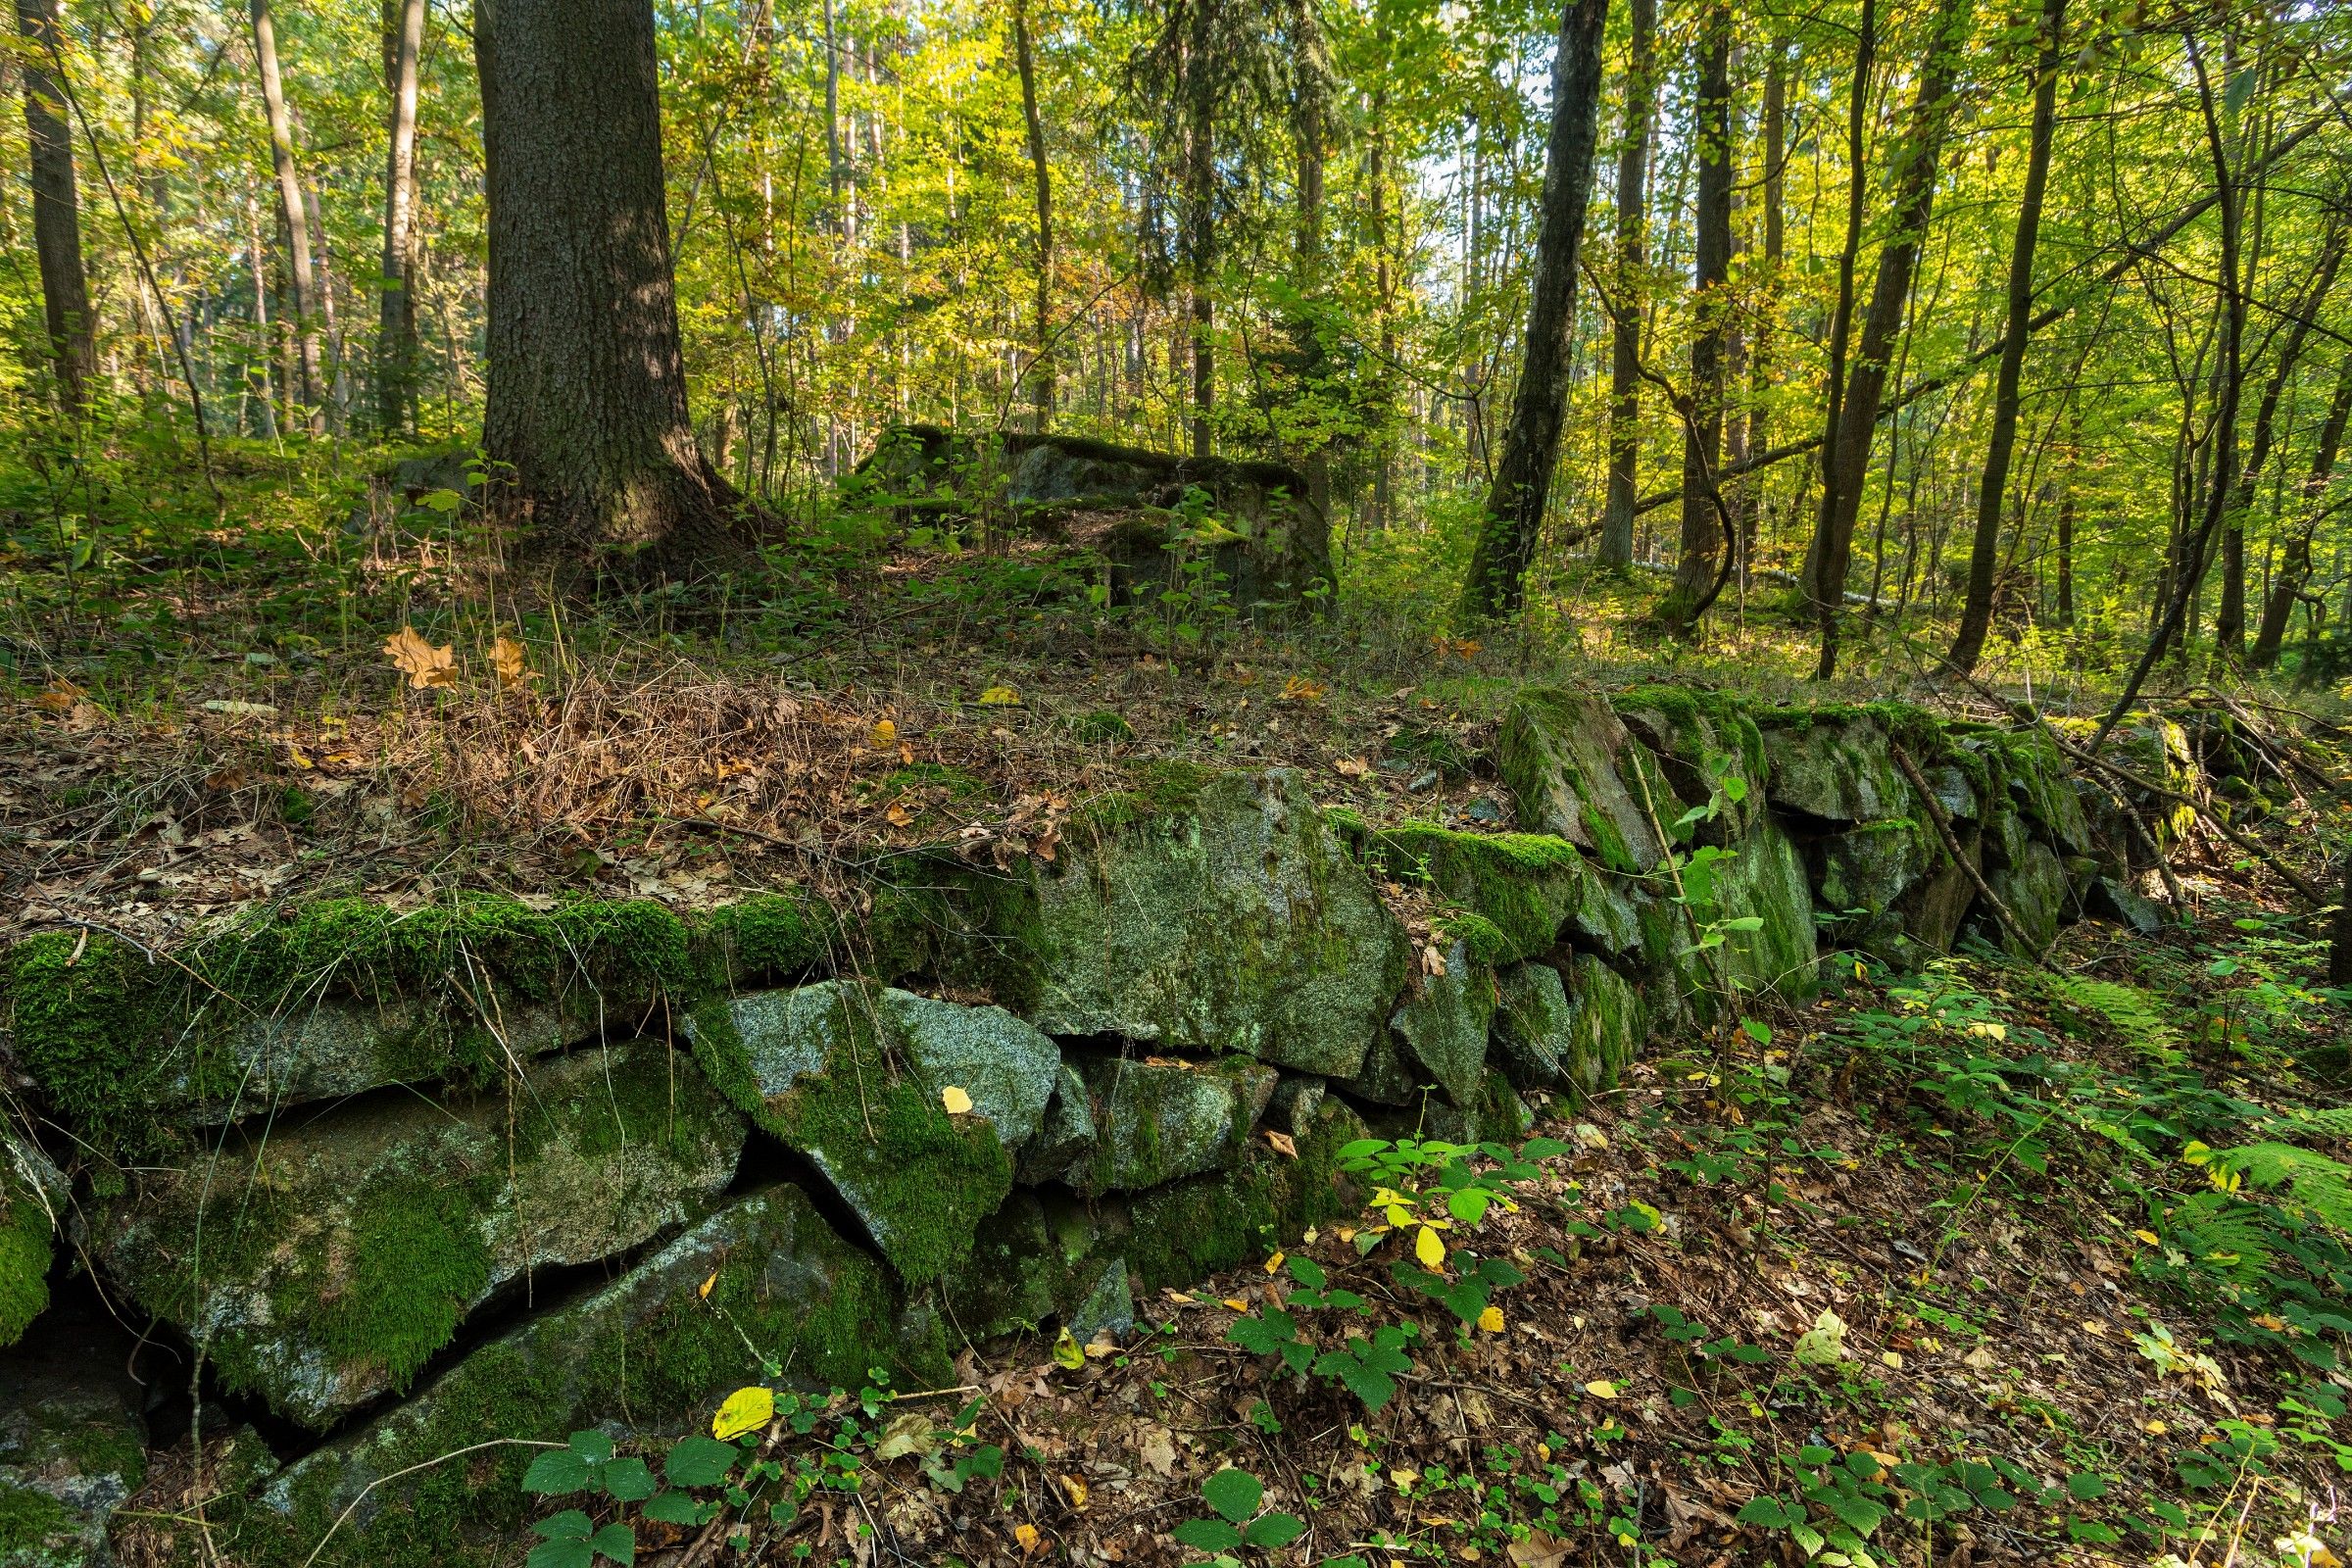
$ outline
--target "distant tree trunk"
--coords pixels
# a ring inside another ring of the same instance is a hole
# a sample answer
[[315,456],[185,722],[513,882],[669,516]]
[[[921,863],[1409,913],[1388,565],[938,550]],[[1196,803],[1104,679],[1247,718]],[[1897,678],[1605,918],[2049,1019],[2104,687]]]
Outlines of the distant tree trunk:
[[[1320,300],[1323,277],[1328,53],[1316,0],[1290,0],[1290,30],[1296,79],[1293,125],[1297,171],[1298,217],[1294,246],[1298,289],[1311,306]],[[1308,492],[1306,498],[1321,522],[1327,523],[1331,508],[1330,464],[1326,448],[1319,439],[1301,457],[1299,467]],[[1311,312],[1299,327],[1306,362],[1321,373],[1322,355],[1319,323]]]
[[2184,34],[2184,50],[2194,73],[2218,209],[2220,339],[2214,363],[2217,402],[2205,446],[2212,455],[2211,472],[2205,476],[2201,521],[2184,530],[2177,556],[2179,566],[2160,598],[2163,608],[2137,662],[2091,737],[2088,749],[2094,756],[2135,701],[2151,669],[2182,629],[2234,487],[2238,415],[2244,380],[2243,350],[2248,301],[2241,273],[2243,210],[2242,189],[2232,166],[2210,74],[2194,31]]
[[2248,662],[2253,669],[2267,669],[2276,664],[2295,606],[2305,593],[2312,573],[2314,537],[2321,517],[2321,506],[2332,475],[2348,420],[2352,416],[2352,354],[2347,354],[2340,366],[2336,387],[2316,441],[2311,465],[2301,487],[2301,503],[2306,514],[2283,546],[2282,557]]
[[475,52],[482,92],[489,236],[487,454],[512,484],[500,507],[527,526],[535,548],[583,558],[641,552],[644,565],[682,576],[734,565],[749,555],[731,515],[736,495],[703,458],[691,428],[682,369],[661,152],[655,27],[650,0],[476,0]]
[[2318,316],[2343,260],[2346,233],[2341,223],[2331,226],[2324,243],[2318,269],[2300,302],[2260,401],[2244,466],[2235,482],[2225,520],[2225,564],[2223,603],[2215,624],[2216,648],[2224,658],[2236,662],[2244,656],[2245,595],[2244,541],[2245,520],[2253,509],[2258,485],[2268,466],[2276,439],[2278,410],[2309,337],[2310,325]]
[[1034,318],[1035,350],[1031,372],[1037,431],[1048,430],[1054,416],[1057,392],[1051,320],[1052,285],[1054,252],[1051,171],[1037,96],[1032,39],[1027,18],[1027,0],[1012,0],[1011,22],[1028,149],[1032,169],[1038,228]]
[[[1750,362],[1749,439],[1751,453],[1769,452],[1772,409],[1770,396],[1779,376],[1777,354],[1786,243],[1785,224],[1788,47],[1786,39],[1774,39],[1763,86],[1760,128],[1763,143],[1764,263],[1763,296],[1758,308],[1754,347]],[[1759,485],[1748,518],[1748,558],[1752,565],[1759,516],[1767,512]]]
[[2069,411],[2069,437],[2056,522],[2057,613],[2060,626],[2072,628],[2076,618],[2075,571],[2077,505],[2077,484],[2082,447],[2082,411],[2079,397]]
[[1932,211],[1941,145],[1949,122],[1969,0],[1939,0],[1904,146],[1899,153],[1889,233],[1880,254],[1874,287],[1839,408],[1829,477],[1812,547],[1812,597],[1823,633],[1817,678],[1828,680],[1835,673],[1842,601],[1872,439],[1891,355]]
[[2043,0],[2034,71],[2034,98],[2024,188],[2014,233],[2007,283],[2006,327],[1997,374],[1991,425],[1980,485],[1965,602],[1948,662],[1961,676],[1975,672],[1991,621],[2002,514],[2020,412],[2022,368],[2029,342],[2034,262],[2055,133],[2058,78],[2066,0]]
[[1184,78],[1186,128],[1184,186],[1192,326],[1193,404],[1192,444],[1195,457],[1210,456],[1215,396],[1213,293],[1218,253],[1215,215],[1214,109],[1217,83],[1211,62],[1218,0],[1193,0]]
[[418,76],[425,0],[385,0],[387,87],[390,104],[375,385],[378,426],[388,434],[415,428],[416,409],[416,381],[418,353],[416,307],[410,269],[411,241],[415,213]]
[[34,235],[46,324],[62,408],[74,418],[86,410],[95,364],[94,327],[82,257],[75,171],[66,102],[55,73],[60,64],[58,0],[17,0],[20,30],[29,46],[22,57],[25,122],[28,135]]
[[828,182],[831,208],[838,233],[846,239],[849,232],[849,218],[845,198],[845,172],[839,113],[840,55],[833,0],[822,0],[821,13],[823,44],[825,55],[824,94]]
[[[1386,202],[1388,34],[1385,20],[1375,24],[1380,74],[1372,94],[1371,142],[1366,165],[1374,247],[1375,306],[1381,324],[1380,356],[1383,368],[1395,365],[1396,343],[1394,319],[1391,312],[1393,277],[1390,260],[1388,213]],[[1369,531],[1382,531],[1391,523],[1394,459],[1387,414],[1373,436],[1373,498],[1367,525]]]
[[[1855,275],[1864,224],[1868,182],[1866,157],[1868,109],[1877,39],[1875,0],[1862,0],[1855,58],[1848,98],[1847,130],[1848,181],[1846,222],[1838,265],[1838,295],[1831,324],[1826,374],[1826,416],[1819,459],[1825,513],[1833,504],[1837,477],[1836,455],[1844,395],[1855,291]],[[1808,601],[1819,602],[1821,531],[1817,527],[1808,551],[1800,581]]]
[[1642,295],[1645,291],[1647,154],[1655,93],[1654,73],[1655,0],[1631,0],[1631,39],[1626,82],[1625,126],[1616,171],[1616,312],[1613,318],[1607,492],[1596,558],[1604,564],[1623,565],[1632,563],[1638,483]]
[[1575,312],[1579,251],[1592,183],[1600,79],[1600,46],[1608,0],[1568,0],[1563,8],[1553,71],[1553,99],[1522,367],[1498,464],[1458,604],[1459,616],[1471,622],[1514,613],[1521,607],[1525,572],[1540,536],[1564,416],[1568,365],[1567,342]]
[[1702,15],[1693,129],[1697,165],[1691,342],[1681,495],[1680,546],[1675,585],[1653,612],[1656,624],[1671,631],[1693,630],[1700,603],[1710,599],[1729,546],[1719,510],[1726,383],[1725,357],[1732,235],[1733,166],[1731,136],[1729,61],[1732,22],[1728,0],[1711,0]]
[[324,430],[318,329],[318,302],[314,275],[310,229],[295,156],[290,121],[278,62],[270,0],[251,0],[252,29],[269,128],[280,209],[280,220],[287,243],[289,289],[298,385],[291,389],[314,435]]

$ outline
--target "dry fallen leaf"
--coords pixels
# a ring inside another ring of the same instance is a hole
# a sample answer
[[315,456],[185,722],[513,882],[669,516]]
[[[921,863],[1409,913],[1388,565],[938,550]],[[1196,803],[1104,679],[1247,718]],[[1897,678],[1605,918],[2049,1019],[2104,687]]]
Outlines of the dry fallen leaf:
[[1289,1158],[1295,1159],[1298,1157],[1295,1140],[1291,1135],[1269,1129],[1265,1135],[1268,1144],[1277,1152]]
[[1364,759],[1353,757],[1346,757],[1335,760],[1332,765],[1335,771],[1347,777],[1359,779],[1367,776],[1370,770],[1370,765]]
[[383,651],[396,667],[406,675],[413,690],[454,686],[456,682],[454,648],[448,644],[437,648],[430,644],[410,625],[384,639]]
[[1086,1483],[1075,1475],[1064,1474],[1058,1478],[1071,1507],[1075,1510],[1084,1510],[1090,1494]]
[[698,1295],[701,1298],[708,1299],[713,1289],[718,1278],[718,1274],[714,1271],[704,1280],[698,1289]]
[[1478,1319],[1478,1326],[1482,1331],[1492,1334],[1498,1334],[1503,1331],[1505,1324],[1504,1316],[1499,1306],[1489,1304],[1481,1313]]
[[1015,1526],[1014,1535],[1025,1556],[1030,1555],[1039,1550],[1042,1544],[1042,1539],[1040,1533],[1034,1525],[1025,1522]]
[[1172,1474],[1177,1457],[1170,1429],[1149,1422],[1140,1430],[1139,1454],[1144,1467],[1164,1478]]
[[1602,1399],[1614,1399],[1618,1394],[1617,1386],[1612,1382],[1607,1380],[1592,1380],[1584,1386],[1586,1392],[1595,1397]]
[[994,685],[983,690],[977,700],[980,706],[1020,706],[1021,699],[1016,689],[1003,685]]
[[946,1086],[941,1092],[942,1104],[949,1114],[963,1114],[971,1111],[974,1103],[968,1093],[962,1088],[956,1086]]
[[537,677],[528,667],[524,646],[517,641],[502,635],[494,640],[490,653],[492,667],[501,687],[510,687]]
[[1323,685],[1298,675],[1287,676],[1281,695],[1282,700],[1300,703],[1308,703],[1318,701],[1325,695],[1327,688]]

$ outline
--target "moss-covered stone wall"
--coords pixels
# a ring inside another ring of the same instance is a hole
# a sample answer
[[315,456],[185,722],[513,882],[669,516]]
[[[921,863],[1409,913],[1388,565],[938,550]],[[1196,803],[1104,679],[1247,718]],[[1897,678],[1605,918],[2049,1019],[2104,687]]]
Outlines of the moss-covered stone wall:
[[[846,910],[794,889],[691,916],[650,903],[461,897],[418,910],[340,899],[246,913],[157,955],[102,931],[50,931],[0,954],[7,1051],[52,1139],[0,1144],[0,1344],[39,1332],[61,1219],[79,1225],[88,1265],[164,1339],[201,1349],[229,1407],[332,1438],[244,1443],[250,1480],[213,1515],[250,1563],[300,1562],[340,1510],[367,1493],[322,1564],[500,1561],[520,1519],[519,1450],[366,1490],[424,1456],[499,1437],[553,1439],[582,1424],[673,1429],[770,1356],[805,1383],[941,1376],[961,1340],[1060,1323],[1114,1331],[1132,1316],[1131,1292],[1187,1284],[1347,1210],[1336,1151],[1371,1130],[1479,1141],[1522,1133],[1532,1096],[1574,1101],[1605,1090],[1649,1035],[1719,1020],[1764,991],[1802,998],[1825,947],[1923,957],[1972,932],[2006,942],[1975,891],[1982,875],[2035,933],[2132,900],[2139,866],[2042,733],[1950,724],[1899,705],[1792,710],[1671,687],[1524,694],[1500,729],[1495,761],[1518,830],[1431,821],[1377,826],[1318,806],[1301,776],[1158,763],[1074,820],[1055,860],[996,869],[922,851],[876,867]],[[22,1531],[88,1529],[54,1494],[13,1504]],[[1898,748],[1929,784],[1936,810],[1914,795]]]

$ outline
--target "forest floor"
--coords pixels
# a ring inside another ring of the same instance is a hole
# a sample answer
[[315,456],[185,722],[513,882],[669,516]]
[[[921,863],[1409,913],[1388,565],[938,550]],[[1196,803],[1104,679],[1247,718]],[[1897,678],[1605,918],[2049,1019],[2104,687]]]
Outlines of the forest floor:
[[[1811,684],[1810,632],[1761,584],[1693,646],[1643,638],[1639,623],[1661,586],[1646,576],[1571,570],[1523,628],[1483,642],[1446,633],[1443,587],[1459,576],[1446,541],[1397,536],[1359,545],[1348,598],[1323,618],[1271,632],[1213,605],[1188,632],[1165,615],[1094,607],[1069,554],[1039,545],[920,549],[843,523],[779,553],[765,582],[612,595],[591,612],[489,570],[490,547],[443,513],[369,511],[365,471],[293,463],[256,444],[222,451],[220,515],[183,471],[121,475],[82,505],[130,515],[99,550],[37,551],[39,492],[0,489],[23,525],[0,570],[0,933],[78,921],[147,940],[260,901],[334,891],[419,904],[456,890],[623,893],[700,906],[784,880],[825,885],[893,851],[954,838],[973,857],[1049,853],[1067,814],[1152,758],[1299,768],[1325,804],[1478,826],[1509,825],[1485,757],[1508,693],[1533,678],[1609,690],[1659,680],[1816,702],[1906,695],[1951,711],[1980,710],[1978,694],[1922,681],[1936,628],[1889,626],[1860,637],[1848,679]],[[2097,691],[2046,690],[2051,648],[2000,648],[1993,681],[2062,713]]]
[[[2339,1154],[2343,1007],[2317,989],[2320,944],[2216,842],[2200,841],[2179,864],[2198,920],[2154,940],[2077,926],[2042,972],[1979,953],[1906,979],[1841,960],[1821,1001],[1654,1051],[1619,1092],[1538,1129],[1563,1146],[1515,1179],[1480,1164],[1514,1205],[1444,1239],[1523,1278],[1449,1302],[1412,1286],[1406,1240],[1378,1214],[1186,1295],[1144,1303],[1138,1333],[1119,1346],[996,1345],[969,1352],[957,1391],[865,1408],[852,1396],[773,1451],[788,1473],[828,1477],[790,1523],[674,1534],[665,1561],[1171,1564],[1215,1556],[1212,1498],[1268,1541],[1293,1514],[1308,1533],[1279,1552],[1235,1546],[1237,1561],[1691,1565],[1757,1561],[2327,1563],[2352,1433],[2328,1343],[2352,1331],[2315,1303],[2352,1286],[2352,1193],[2240,1172],[2261,1223],[2210,1235],[2207,1195],[2239,1181],[2212,1152],[2265,1147],[2284,1130]],[[888,549],[855,531],[810,539],[757,587],[637,592],[592,613],[484,574],[481,542],[427,514],[350,528],[364,478],[229,450],[225,521],[189,494],[109,502],[146,514],[81,563],[22,549],[0,563],[0,936],[77,923],[150,940],[258,903],[331,891],[421,904],[466,888],[549,900],[574,890],[710,906],[788,880],[830,889],[876,857],[952,838],[971,857],[1051,856],[1063,821],[1155,757],[1299,768],[1322,803],[1475,827],[1510,825],[1490,744],[1507,693],[1537,677],[1612,690],[1653,679],[1818,701],[1900,695],[1962,711],[1982,700],[1922,682],[1933,626],[1885,626],[1861,638],[1846,681],[1810,685],[1810,635],[1759,592],[1694,649],[1641,638],[1647,579],[1576,574],[1525,631],[1480,644],[1444,631],[1444,554],[1401,538],[1363,547],[1350,603],[1286,633],[1104,613],[1052,552]],[[161,1456],[122,1559],[155,1563],[200,1494],[185,1454]],[[2069,650],[2033,642],[2001,648],[1993,688],[2064,711],[2100,694],[2049,678]],[[1202,1485],[1230,1465],[1263,1482],[1263,1499]],[[1409,1200],[1442,1173],[1400,1166],[1383,1179]],[[1283,1322],[1308,1370],[1286,1370]]]

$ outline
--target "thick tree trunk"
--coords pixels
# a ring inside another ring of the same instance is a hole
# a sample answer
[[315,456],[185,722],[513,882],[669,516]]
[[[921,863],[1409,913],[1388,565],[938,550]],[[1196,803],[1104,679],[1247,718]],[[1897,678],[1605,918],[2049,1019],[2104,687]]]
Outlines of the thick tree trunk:
[[1835,673],[1839,622],[1853,538],[1879,407],[1932,209],[1942,143],[1951,119],[1952,99],[1968,16],[1968,0],[1940,0],[1896,174],[1890,233],[1881,252],[1873,290],[1838,411],[1821,511],[1809,559],[1811,595],[1823,636],[1817,678],[1828,679]]
[[387,85],[390,106],[385,204],[380,270],[382,278],[375,365],[376,413],[379,428],[389,434],[415,428],[417,351],[416,319],[410,260],[415,211],[418,73],[425,0],[388,0],[385,7]]
[[1553,71],[1552,108],[1523,363],[1499,460],[1457,607],[1462,619],[1476,621],[1513,613],[1521,606],[1526,568],[1533,558],[1547,501],[1566,403],[1569,331],[1575,317],[1579,253],[1591,191],[1600,80],[1600,46],[1608,0],[1568,0],[1563,8]]
[[94,329],[82,258],[75,171],[66,101],[58,79],[58,0],[17,0],[20,30],[27,45],[23,57],[25,124],[28,132],[34,236],[45,317],[61,405],[71,417],[86,410],[95,364]]
[[1051,426],[1057,395],[1051,318],[1052,289],[1054,250],[1051,171],[1037,95],[1033,47],[1027,16],[1027,0],[1012,0],[1011,24],[1034,188],[1038,229],[1034,316],[1035,350],[1030,374],[1035,410],[1034,429],[1042,433]]
[[1712,599],[1718,574],[1730,546],[1718,509],[1725,410],[1725,358],[1732,236],[1733,172],[1729,66],[1732,20],[1727,0],[1711,0],[1701,18],[1693,130],[1697,163],[1691,340],[1690,352],[1689,407],[1684,421],[1680,545],[1675,584],[1653,613],[1659,627],[1683,632],[1694,628],[1699,605]]
[[1981,478],[1965,603],[1947,662],[1960,676],[1974,674],[1991,621],[2002,512],[2014,449],[2021,400],[2020,386],[2032,310],[2034,262],[2055,133],[2058,74],[2066,0],[2043,0],[2035,64],[2035,84],[2028,162],[2008,271],[2004,345],[1998,368],[1991,425]]
[[2346,355],[2339,368],[2337,384],[2316,441],[2311,465],[2301,487],[2301,502],[2306,514],[2288,538],[2248,662],[2253,669],[2267,669],[2276,664],[2296,604],[2302,599],[2312,575],[2314,535],[2321,519],[2321,507],[2332,474],[2352,409],[2352,354]]
[[1616,171],[1616,312],[1613,318],[1607,491],[1596,558],[1603,563],[1622,566],[1632,562],[1638,479],[1642,306],[1646,267],[1646,190],[1648,146],[1654,110],[1656,0],[1631,0],[1631,33],[1626,84],[1625,126]]
[[661,154],[655,29],[650,0],[477,0],[474,42],[482,92],[489,225],[487,454],[511,486],[501,508],[527,526],[538,549],[574,555],[644,553],[650,565],[681,576],[738,564],[749,555],[731,515],[736,497],[701,455],[691,428],[681,362]]
[[296,383],[289,393],[299,404],[313,434],[323,431],[322,386],[318,330],[319,304],[314,274],[310,227],[303,198],[277,53],[270,0],[250,0],[253,40],[269,126],[282,232],[286,238]]

